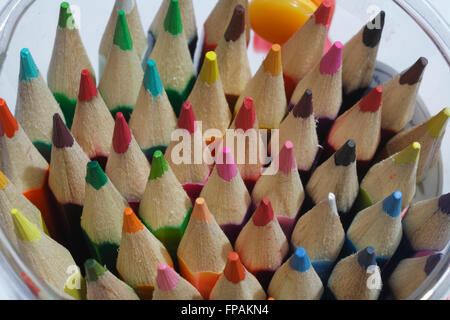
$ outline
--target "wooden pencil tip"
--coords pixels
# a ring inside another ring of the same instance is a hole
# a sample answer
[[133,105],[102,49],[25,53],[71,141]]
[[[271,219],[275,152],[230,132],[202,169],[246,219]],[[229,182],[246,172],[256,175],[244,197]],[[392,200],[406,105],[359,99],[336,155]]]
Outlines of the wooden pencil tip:
[[371,266],[375,266],[376,264],[376,260],[375,251],[373,247],[369,246],[364,249],[358,252],[357,255],[358,264],[366,270]]
[[79,96],[78,94],[79,101],[90,101],[95,97],[97,96],[97,90],[96,86],[92,77],[87,69],[85,69],[81,71],[81,75],[79,91]]
[[195,116],[192,107],[191,102],[187,101],[183,103],[178,120],[178,126],[180,129],[184,129],[188,131],[192,135],[195,131]]
[[368,22],[364,28],[363,34],[362,36],[362,40],[365,46],[370,48],[374,48],[379,44],[384,26],[385,18],[385,13],[384,11],[380,11],[379,13],[372,21]]
[[5,176],[1,170],[0,171],[0,190],[1,190],[5,189],[8,185],[9,183],[7,177]]
[[125,51],[134,49],[133,48],[133,42],[129,28],[125,12],[121,9],[118,14],[118,16],[115,31],[114,33],[113,44],[119,47],[120,49]]
[[254,105],[254,101],[251,97],[247,96],[243,99],[243,104],[239,110],[235,120],[235,128],[243,130],[245,132],[248,130],[253,128],[255,124],[256,118],[255,108]]
[[310,89],[306,89],[303,95],[299,101],[294,107],[292,111],[295,118],[296,117],[307,118],[311,116],[313,113],[312,95],[312,91]]
[[201,197],[200,197],[195,200],[195,202],[194,207],[191,216],[192,217],[196,220],[200,222],[208,222],[206,223],[212,222],[212,216],[208,208],[205,200]]
[[74,139],[71,133],[67,127],[64,123],[60,115],[56,113],[53,116],[53,131],[52,138],[53,146],[59,149],[68,147],[72,147],[74,143]]
[[92,161],[88,162],[87,167],[85,181],[90,185],[97,190],[98,190],[102,187],[107,184],[108,180],[107,175],[106,175],[97,161]]
[[397,190],[392,194],[385,198],[382,203],[383,211],[393,218],[399,217],[401,213],[402,207],[401,209],[402,201],[402,192]]
[[14,208],[10,211],[14,222],[15,230],[17,237],[23,241],[28,242],[35,242],[39,240],[41,235],[39,229],[24,216],[19,210]]
[[334,155],[334,159],[336,167],[337,166],[347,166],[355,162],[356,158],[356,149],[355,142],[352,140],[348,140]]
[[151,93],[152,97],[156,98],[158,96],[162,94],[164,89],[163,86],[159,73],[157,69],[156,62],[153,60],[148,60],[146,70],[145,69],[144,81],[143,81],[145,89]]
[[96,282],[107,270],[104,266],[100,265],[96,260],[92,259],[89,259],[85,261],[84,266],[85,266],[86,278],[87,282]]
[[418,161],[421,148],[421,146],[419,142],[413,142],[413,143],[404,149],[399,152],[395,155],[394,156],[394,162],[397,164],[410,164],[415,162]]
[[286,175],[290,174],[292,170],[297,170],[297,166],[295,156],[293,143],[290,141],[286,141],[280,151],[278,158],[279,169]]
[[331,211],[337,216],[339,216],[339,215],[336,202],[336,198],[334,194],[330,192],[329,194],[328,192],[328,204]]
[[269,223],[274,219],[274,213],[270,200],[267,198],[262,198],[261,202],[260,203],[252,217],[252,219],[253,223],[257,226],[261,226],[261,227],[265,226]]
[[263,66],[265,71],[269,73],[274,77],[280,75],[282,71],[281,52],[281,46],[278,44],[273,44],[267,56],[263,62]]
[[448,194],[441,195],[438,201],[438,206],[440,211],[448,215],[450,215],[450,193],[446,193]]
[[337,41],[333,45],[328,51],[322,58],[320,62],[319,70],[321,74],[334,75],[340,69],[342,64],[342,60],[343,46],[341,42]]
[[244,280],[245,278],[245,269],[243,265],[240,260],[239,255],[235,252],[230,252],[228,256],[226,265],[224,270],[224,274],[227,280],[231,282],[236,284]]
[[229,42],[230,41],[234,41],[238,40],[245,30],[245,9],[242,5],[238,4],[235,8],[231,19],[226,31],[224,35],[225,41]]
[[445,108],[439,113],[430,119],[428,120],[427,125],[428,130],[430,134],[433,138],[437,138],[441,136],[445,133],[446,126],[448,119],[450,116],[450,108],[448,107],[446,108]]
[[311,264],[305,249],[301,247],[298,247],[295,252],[291,257],[289,261],[289,264],[292,269],[302,273],[307,271],[311,268]]
[[443,254],[441,253],[435,253],[437,254],[433,254],[428,257],[425,265],[424,272],[428,275],[434,270],[435,266],[439,263],[443,256]]
[[166,292],[169,291],[173,290],[177,286],[179,281],[179,277],[178,275],[169,265],[165,264],[159,264],[157,270],[157,275],[156,282],[158,286],[159,289]]
[[164,22],[164,28],[166,32],[168,32],[174,36],[183,33],[183,26],[180,9],[178,0],[170,0],[170,2]]
[[70,9],[70,4],[67,2],[62,2],[60,6],[58,26],[63,29],[66,28],[72,29],[74,25],[74,21],[71,10]]
[[421,81],[423,74],[424,70],[428,63],[427,59],[423,57],[421,57],[407,70],[403,73],[399,79],[399,83],[402,85],[404,84],[413,85]]
[[169,166],[163,154],[160,150],[158,150],[154,152],[152,160],[151,172],[150,173],[149,180],[152,180],[157,179],[163,176],[165,172],[167,172],[169,168]]
[[19,129],[18,123],[10,111],[6,102],[4,99],[0,98],[0,136],[4,136],[5,135],[9,138],[15,137],[14,136],[16,131],[20,130]]
[[314,17],[316,24],[321,24],[325,26],[328,24],[332,10],[332,1],[328,0],[324,0],[318,8],[314,13]]
[[36,65],[28,48],[23,48],[20,52],[20,68],[19,77],[20,81],[29,82],[31,79],[38,78],[39,74],[39,71]]
[[366,95],[359,103],[359,107],[362,112],[376,112],[381,107],[382,103],[382,95],[383,91],[382,87],[378,86],[377,86]]
[[124,213],[123,228],[123,232],[133,234],[141,230],[143,230],[144,226],[132,209],[128,207],[129,208],[125,208]]
[[126,121],[122,113],[118,112],[116,115],[115,125],[113,135],[113,143],[114,151],[119,154],[124,154],[128,149],[132,139],[131,130],[130,130]]
[[228,147],[223,147],[216,160],[216,166],[218,174],[222,179],[229,182],[232,179],[237,175],[237,167],[234,160],[233,153],[232,153],[230,148]]
[[214,51],[210,51],[205,54],[205,58],[199,76],[201,80],[202,81],[210,85],[211,85],[216,81],[219,79],[219,73],[217,61],[217,56],[215,52]]

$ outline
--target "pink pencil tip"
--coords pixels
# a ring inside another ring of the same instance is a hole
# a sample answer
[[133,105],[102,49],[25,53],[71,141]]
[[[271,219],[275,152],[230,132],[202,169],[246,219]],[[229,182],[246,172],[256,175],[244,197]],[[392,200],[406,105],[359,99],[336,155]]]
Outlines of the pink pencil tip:
[[190,134],[193,134],[195,130],[195,116],[192,107],[191,102],[187,101],[183,103],[179,118],[178,119],[178,126],[180,129],[184,129],[188,130]]
[[298,168],[297,167],[294,151],[294,147],[291,141],[286,141],[284,145],[279,154],[279,169],[284,173],[287,175],[293,170]]
[[216,166],[218,174],[222,179],[229,182],[232,179],[237,175],[237,167],[235,163],[233,155],[230,148],[228,147],[224,147],[222,151],[220,153],[216,162]]
[[341,42],[337,41],[333,45],[323,57],[320,63],[320,73],[323,74],[333,75],[334,74],[339,70],[342,64],[342,56],[343,46]]
[[321,24],[325,26],[328,24],[332,10],[332,2],[329,0],[324,0],[317,10],[314,12],[314,16],[316,24]]
[[177,285],[179,280],[178,275],[169,265],[165,264],[160,264],[158,265],[157,276],[156,281],[159,289],[163,291],[170,291],[174,289]]
[[263,198],[260,203],[258,207],[252,217],[252,220],[255,226],[265,226],[274,219],[274,212],[271,204],[269,199],[267,198]]
[[377,86],[366,95],[359,103],[360,110],[364,112],[375,112],[381,107],[382,103],[382,95],[383,91],[382,87],[378,86]]
[[113,147],[115,152],[119,154],[123,154],[127,151],[132,139],[131,132],[125,119],[122,113],[118,112],[116,115],[116,119],[115,124],[113,135]]
[[254,100],[250,97],[248,96],[244,98],[243,104],[238,113],[235,120],[235,128],[237,129],[241,129],[245,132],[249,129],[253,128],[256,120],[256,117],[254,105]]

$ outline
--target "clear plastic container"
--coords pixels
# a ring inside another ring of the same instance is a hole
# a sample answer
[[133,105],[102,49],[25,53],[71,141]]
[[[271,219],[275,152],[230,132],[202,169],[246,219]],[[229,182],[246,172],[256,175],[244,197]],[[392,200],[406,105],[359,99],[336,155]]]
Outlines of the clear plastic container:
[[[382,83],[396,73],[405,69],[421,56],[426,57],[429,61],[421,86],[413,124],[421,122],[450,104],[450,28],[441,15],[431,4],[445,4],[444,1],[415,0],[336,0],[337,5],[330,33],[332,41],[346,42],[369,20],[380,10],[386,11],[386,22],[379,50],[375,81]],[[16,99],[19,68],[19,50],[25,46],[30,49],[38,67],[45,78],[48,67],[56,29],[60,0],[37,1],[33,0],[0,0],[0,6],[5,5],[0,13],[0,96],[14,109]],[[0,227],[0,298],[27,299],[35,298],[48,299],[57,299],[60,297],[35,276],[22,261],[20,254],[15,251]],[[79,18],[80,32],[92,64],[98,71],[98,49],[102,35],[111,11],[114,1],[71,0],[71,5],[75,7],[75,15]],[[442,144],[442,159],[426,180],[418,186],[415,201],[430,198],[450,191],[450,133],[447,133]],[[450,294],[449,246],[444,251],[444,257],[425,281],[410,297],[410,299],[446,299]],[[199,35],[199,39],[203,38],[203,23],[215,4],[213,0],[193,0],[194,4]],[[149,27],[159,7],[161,1],[137,0],[144,28]],[[249,50],[251,69],[255,73],[265,54],[254,52],[250,42]],[[29,290],[30,280],[34,285],[34,290]],[[196,62],[199,58],[199,50],[196,51]]]

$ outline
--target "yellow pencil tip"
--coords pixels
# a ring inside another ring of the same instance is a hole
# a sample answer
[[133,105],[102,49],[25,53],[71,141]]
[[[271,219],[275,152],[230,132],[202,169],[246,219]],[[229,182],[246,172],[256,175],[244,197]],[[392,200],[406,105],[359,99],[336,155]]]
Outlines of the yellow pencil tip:
[[269,52],[263,63],[264,70],[269,73],[273,76],[278,76],[282,71],[281,53],[281,49],[280,45],[276,44],[273,44]]
[[0,171],[0,190],[5,189],[8,184],[8,180],[6,176],[4,175],[2,171]]
[[408,164],[416,162],[418,160],[421,148],[421,146],[419,142],[413,142],[412,144],[399,152],[395,155],[394,156],[395,163],[400,164]]
[[443,135],[444,134],[448,118],[450,117],[450,108],[448,107],[446,108],[445,108],[435,116],[428,120],[427,125],[430,134],[433,138],[437,138]]
[[40,233],[39,229],[24,216],[20,213],[18,209],[12,209],[11,212],[13,219],[16,233],[17,237],[23,241],[28,242],[37,242],[40,238]]
[[206,53],[202,68],[200,72],[200,77],[203,82],[205,82],[210,85],[214,83],[215,81],[219,79],[219,73],[217,61],[217,56],[215,52],[211,51],[210,51]]

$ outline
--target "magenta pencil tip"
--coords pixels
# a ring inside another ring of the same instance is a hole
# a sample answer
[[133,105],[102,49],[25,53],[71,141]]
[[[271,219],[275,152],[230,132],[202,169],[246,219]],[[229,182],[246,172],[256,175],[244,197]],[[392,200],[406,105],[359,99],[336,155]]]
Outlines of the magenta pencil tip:
[[216,163],[217,171],[220,177],[225,180],[227,181],[231,181],[237,174],[237,167],[235,163],[233,155],[230,148],[228,147],[224,147],[218,156],[217,162]]
[[333,75],[341,68],[342,62],[342,56],[343,46],[341,42],[337,41],[333,45],[324,56],[321,61],[320,64],[320,73],[323,74]]
[[294,151],[294,147],[292,142],[290,141],[286,141],[284,145],[279,154],[279,170],[281,170],[284,174],[288,175],[291,171],[297,168],[297,166]]

